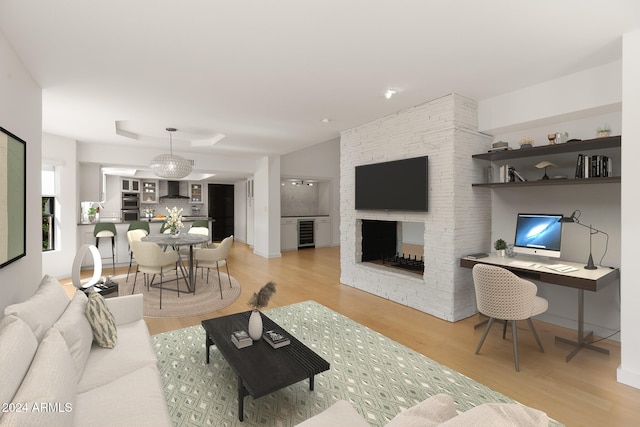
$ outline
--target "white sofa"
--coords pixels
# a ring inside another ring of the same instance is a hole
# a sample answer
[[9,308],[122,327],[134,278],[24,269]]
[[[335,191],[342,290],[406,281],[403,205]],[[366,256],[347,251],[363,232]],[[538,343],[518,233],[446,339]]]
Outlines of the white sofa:
[[[514,427],[547,427],[550,420],[544,412],[518,404],[492,403],[483,404],[460,414],[456,410],[453,398],[445,394],[439,394],[429,398],[402,412],[395,416],[385,427],[433,427],[437,426],[448,427]],[[324,411],[298,425],[298,427],[369,427],[369,425],[348,402],[340,400]]]
[[102,348],[93,341],[93,331],[85,314],[88,298],[78,290],[71,300],[56,278],[45,276],[35,294],[25,302],[8,306],[0,323],[0,402],[0,426],[172,426],[155,354],[151,345],[149,333],[143,318],[142,295],[108,298],[106,303],[115,320],[118,343],[112,348]]

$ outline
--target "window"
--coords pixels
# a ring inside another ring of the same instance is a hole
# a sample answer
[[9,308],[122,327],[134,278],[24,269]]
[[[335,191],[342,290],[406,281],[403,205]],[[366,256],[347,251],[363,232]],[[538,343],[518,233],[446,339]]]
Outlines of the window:
[[51,251],[55,249],[55,197],[52,195],[55,195],[55,166],[43,163],[42,168],[42,251]]
[[50,251],[55,249],[55,237],[54,233],[55,229],[54,225],[55,223],[55,197],[42,197],[42,251]]

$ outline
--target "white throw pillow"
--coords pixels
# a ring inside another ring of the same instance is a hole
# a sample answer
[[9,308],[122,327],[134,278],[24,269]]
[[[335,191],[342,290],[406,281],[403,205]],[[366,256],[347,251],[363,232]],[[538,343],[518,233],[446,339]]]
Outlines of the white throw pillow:
[[93,333],[92,328],[85,314],[88,298],[82,291],[78,290],[65,311],[53,327],[59,330],[65,341],[73,359],[76,371],[76,380],[79,381],[84,371],[91,348],[93,339]]
[[55,427],[71,426],[73,422],[73,411],[77,393],[73,361],[63,338],[56,328],[51,328],[40,345],[29,370],[15,396],[13,402],[20,405],[4,415],[0,423],[8,426]]
[[297,425],[297,427],[320,427],[335,426],[364,427],[369,427],[368,424],[351,405],[349,402],[343,400],[339,400],[327,409],[311,418]]
[[[15,395],[27,372],[36,352],[38,345],[36,338],[28,325],[20,319],[14,316],[6,316],[0,322],[0,403],[5,403],[12,402]],[[4,411],[0,411],[0,417],[2,417]]]
[[7,306],[4,311],[5,315],[13,315],[20,318],[26,322],[35,334],[38,341],[41,341],[44,336],[65,310],[70,300],[68,296],[56,278],[45,275],[34,295],[24,302]]
[[451,396],[444,394],[437,394],[396,415],[385,427],[435,427],[457,415],[454,402]]
[[469,410],[441,424],[444,427],[511,427],[515,426],[522,427],[548,427],[549,419],[545,413],[533,408],[518,404],[492,403],[486,403]]
[[88,302],[86,308],[86,316],[93,330],[93,336],[98,345],[105,348],[112,348],[116,345],[117,339],[117,330],[114,317],[109,310],[103,297],[92,289],[89,293]]

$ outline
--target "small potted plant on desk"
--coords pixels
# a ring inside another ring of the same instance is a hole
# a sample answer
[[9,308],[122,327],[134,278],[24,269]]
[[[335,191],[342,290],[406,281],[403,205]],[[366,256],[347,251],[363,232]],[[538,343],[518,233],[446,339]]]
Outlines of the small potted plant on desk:
[[507,247],[506,243],[503,239],[499,239],[495,241],[494,246],[499,256],[505,256],[505,252]]

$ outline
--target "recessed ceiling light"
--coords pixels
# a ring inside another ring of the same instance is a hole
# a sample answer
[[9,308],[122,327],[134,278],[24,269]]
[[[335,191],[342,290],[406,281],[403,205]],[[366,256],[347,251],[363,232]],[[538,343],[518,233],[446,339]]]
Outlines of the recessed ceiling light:
[[386,99],[390,99],[392,97],[396,94],[397,94],[397,91],[393,89],[387,89],[384,95]]
[[329,118],[322,118],[321,121],[323,123],[328,123],[332,120]]

